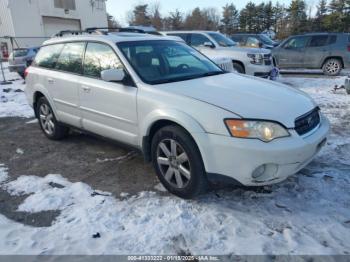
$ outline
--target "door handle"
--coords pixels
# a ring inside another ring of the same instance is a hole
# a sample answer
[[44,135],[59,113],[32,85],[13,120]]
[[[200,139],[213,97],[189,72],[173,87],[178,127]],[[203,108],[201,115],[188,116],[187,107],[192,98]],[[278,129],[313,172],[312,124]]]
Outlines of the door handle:
[[90,87],[84,86],[82,88],[84,92],[89,93],[90,93],[91,89]]
[[55,81],[51,78],[48,78],[48,82],[49,84],[53,84],[54,82]]

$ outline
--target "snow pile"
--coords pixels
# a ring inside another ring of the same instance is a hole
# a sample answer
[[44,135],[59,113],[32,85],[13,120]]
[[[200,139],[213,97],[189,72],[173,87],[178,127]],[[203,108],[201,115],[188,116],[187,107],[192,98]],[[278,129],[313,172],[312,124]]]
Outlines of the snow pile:
[[[24,89],[24,84],[23,79],[21,79],[17,73],[10,73],[6,68],[5,73],[5,77],[7,81],[11,79],[12,85],[0,85],[0,117],[33,117],[33,110],[28,104],[27,100],[23,91]],[[3,79],[2,75],[0,72],[0,83]]]

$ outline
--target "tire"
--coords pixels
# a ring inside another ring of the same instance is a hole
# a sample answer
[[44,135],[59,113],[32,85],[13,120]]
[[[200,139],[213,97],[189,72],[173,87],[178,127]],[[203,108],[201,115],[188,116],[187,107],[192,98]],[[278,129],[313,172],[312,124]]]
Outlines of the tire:
[[201,155],[196,144],[192,138],[183,128],[173,125],[164,127],[157,131],[153,137],[151,147],[152,162],[157,175],[164,187],[171,193],[182,198],[191,199],[207,191],[208,183]]
[[42,97],[38,100],[36,110],[39,124],[45,136],[52,140],[60,140],[67,136],[69,132],[69,128],[66,127],[58,123],[55,116],[54,117],[53,111],[48,101],[45,97]]
[[322,68],[323,71],[325,75],[331,76],[335,76],[339,75],[342,69],[342,63],[339,59],[331,58],[327,60],[326,60]]
[[245,74],[245,70],[243,66],[239,63],[237,62],[233,62],[233,67],[238,73]]

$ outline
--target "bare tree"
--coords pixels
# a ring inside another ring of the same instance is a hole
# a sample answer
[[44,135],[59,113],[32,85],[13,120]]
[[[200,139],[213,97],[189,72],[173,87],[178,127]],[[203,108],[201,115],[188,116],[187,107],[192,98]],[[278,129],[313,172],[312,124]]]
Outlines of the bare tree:
[[156,2],[152,4],[150,8],[150,15],[151,25],[155,27],[158,31],[159,30],[163,29],[163,20],[160,13],[160,3],[158,2]]

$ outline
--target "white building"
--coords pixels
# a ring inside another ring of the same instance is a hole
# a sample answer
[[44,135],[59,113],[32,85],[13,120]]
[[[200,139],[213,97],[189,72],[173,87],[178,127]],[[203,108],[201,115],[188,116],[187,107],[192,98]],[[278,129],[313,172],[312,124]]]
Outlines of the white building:
[[[6,50],[11,51],[11,45],[22,47],[39,46],[48,38],[62,30],[81,30],[90,27],[107,27],[107,16],[105,0],[0,0],[0,46],[2,51]],[[12,45],[10,39],[5,39],[4,36],[13,36]]]

